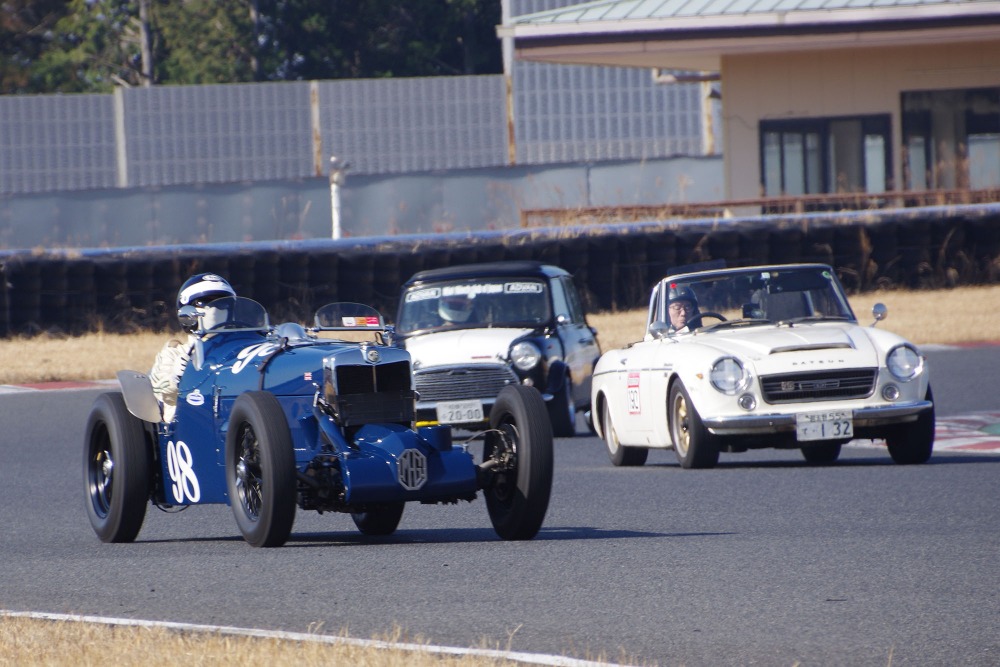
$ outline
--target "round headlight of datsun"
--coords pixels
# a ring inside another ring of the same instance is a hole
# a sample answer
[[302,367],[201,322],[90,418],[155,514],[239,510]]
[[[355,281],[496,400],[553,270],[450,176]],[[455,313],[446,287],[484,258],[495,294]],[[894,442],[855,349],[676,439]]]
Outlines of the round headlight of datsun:
[[515,344],[511,349],[510,354],[511,361],[518,370],[524,371],[528,371],[535,367],[541,359],[541,353],[537,346],[531,343],[523,341]]
[[740,361],[734,357],[723,357],[715,362],[710,371],[710,380],[713,387],[724,394],[733,395],[745,389],[749,384],[750,376]]
[[902,381],[909,381],[919,376],[923,371],[924,364],[923,359],[914,347],[908,344],[902,344],[891,349],[888,354],[886,360],[886,365],[893,376]]

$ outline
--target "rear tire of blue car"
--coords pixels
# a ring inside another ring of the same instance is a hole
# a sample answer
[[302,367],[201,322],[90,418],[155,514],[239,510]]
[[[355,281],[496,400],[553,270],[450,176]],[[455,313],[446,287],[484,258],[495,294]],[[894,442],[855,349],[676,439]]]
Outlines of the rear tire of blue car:
[[483,489],[488,511],[495,531],[504,540],[531,540],[540,530],[548,507],[553,477],[553,436],[544,401],[535,389],[519,385],[510,385],[501,390],[490,414],[491,429],[485,436],[483,458],[484,463],[492,463]]
[[150,498],[151,452],[143,422],[129,412],[121,393],[104,393],[96,399],[88,419],[83,462],[84,483],[87,496],[86,510],[94,531],[103,542],[113,543],[134,542],[142,525]]
[[398,528],[405,506],[405,502],[393,502],[367,506],[366,511],[350,513],[356,526],[362,534],[372,536],[383,536],[392,534]]
[[[934,407],[920,414],[916,421],[895,427],[891,434],[886,437],[886,445],[892,460],[896,463],[905,465],[926,463],[932,455],[935,433],[936,421]],[[928,387],[925,400],[933,401],[932,390]]]
[[709,433],[682,382],[678,381],[671,387],[668,408],[670,431],[677,459],[683,469],[693,469],[714,468],[718,462],[720,451],[718,438]]
[[290,535],[296,511],[296,472],[292,439],[285,414],[277,398],[269,392],[257,391],[240,394],[231,411],[226,441],[226,477],[230,503],[238,526],[245,540],[254,547],[274,547],[283,545]]

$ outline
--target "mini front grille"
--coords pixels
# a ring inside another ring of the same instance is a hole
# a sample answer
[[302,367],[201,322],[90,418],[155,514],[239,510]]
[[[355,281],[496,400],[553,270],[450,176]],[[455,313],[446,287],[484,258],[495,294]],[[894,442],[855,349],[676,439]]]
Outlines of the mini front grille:
[[762,377],[760,382],[764,400],[770,404],[832,400],[842,400],[867,397],[873,393],[877,376],[877,369],[852,369],[846,370],[774,375]]
[[518,377],[506,366],[483,366],[446,369],[436,369],[428,371],[418,371],[414,378],[416,387],[420,400],[433,402],[454,400],[495,398],[505,386],[518,383]]

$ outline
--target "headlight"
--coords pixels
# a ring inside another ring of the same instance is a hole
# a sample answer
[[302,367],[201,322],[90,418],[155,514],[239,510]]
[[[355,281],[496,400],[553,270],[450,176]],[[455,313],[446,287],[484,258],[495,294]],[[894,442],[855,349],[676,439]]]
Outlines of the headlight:
[[888,354],[886,360],[886,365],[893,376],[902,381],[909,381],[917,377],[923,372],[924,362],[921,356],[914,347],[908,344],[902,344],[891,349]]
[[541,359],[541,353],[537,346],[531,343],[522,341],[516,344],[511,348],[510,355],[511,361],[518,370],[524,371],[528,371],[536,366]]
[[733,357],[723,357],[715,362],[710,371],[710,380],[713,387],[724,394],[733,395],[744,389],[748,386],[750,378],[749,374],[739,360]]

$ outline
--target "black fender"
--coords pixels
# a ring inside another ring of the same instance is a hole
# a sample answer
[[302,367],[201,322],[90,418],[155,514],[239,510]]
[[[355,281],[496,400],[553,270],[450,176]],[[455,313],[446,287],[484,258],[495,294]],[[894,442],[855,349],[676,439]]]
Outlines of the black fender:
[[561,360],[552,363],[549,369],[543,393],[550,396],[558,393],[565,385],[567,376],[569,373],[569,367]]

